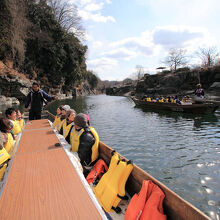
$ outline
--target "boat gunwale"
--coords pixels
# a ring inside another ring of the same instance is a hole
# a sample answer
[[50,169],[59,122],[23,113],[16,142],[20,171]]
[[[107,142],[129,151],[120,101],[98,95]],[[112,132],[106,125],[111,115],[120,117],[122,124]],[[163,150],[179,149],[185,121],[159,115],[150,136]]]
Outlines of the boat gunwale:
[[219,104],[212,102],[203,103],[199,104],[196,103],[188,104],[189,105],[185,104],[183,105],[175,103],[154,102],[150,102],[138,99],[134,97],[131,97],[131,98],[137,107],[138,106],[148,108],[150,108],[160,110],[166,110],[183,113],[205,114],[216,112],[217,108],[218,110]]

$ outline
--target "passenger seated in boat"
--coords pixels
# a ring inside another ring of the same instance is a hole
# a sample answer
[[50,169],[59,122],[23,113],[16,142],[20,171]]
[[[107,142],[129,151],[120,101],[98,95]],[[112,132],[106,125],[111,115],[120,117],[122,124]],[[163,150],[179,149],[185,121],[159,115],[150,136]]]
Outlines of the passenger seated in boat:
[[25,124],[24,118],[23,117],[23,113],[22,115],[19,109],[14,110],[16,111],[16,120],[20,122],[19,123],[22,130],[23,129]]
[[177,104],[181,105],[181,101],[179,100],[177,96],[175,96],[174,99],[176,104]]
[[201,84],[197,84],[197,87],[195,91],[195,103],[202,103],[204,100],[205,92],[204,94],[204,89],[203,89]]
[[56,111],[57,113],[55,117],[55,119],[53,123],[53,127],[56,129],[57,129],[60,122],[61,122],[60,119],[62,113],[62,109],[63,105],[60,105],[57,109]]
[[11,122],[6,118],[1,118],[0,121],[0,130],[2,134],[4,139],[3,140],[3,145],[7,152],[9,153],[11,150],[13,146],[15,141],[14,142],[14,138],[11,132]]
[[88,125],[90,126],[90,118],[88,114],[85,114],[85,117],[86,115]]
[[18,135],[22,130],[20,124],[20,123],[17,119],[16,121],[17,116],[16,112],[14,108],[8,108],[5,112],[6,117],[9,119],[13,126],[12,131],[13,135]]
[[65,118],[66,120],[66,114],[69,109],[70,111],[70,106],[68,105],[64,105],[62,108],[60,120],[60,122],[58,126],[58,129],[56,130],[60,131],[61,128],[64,121]]
[[171,103],[171,97],[169,95],[167,98],[167,102],[170,103]]
[[184,96],[184,97],[181,102],[185,104],[189,103],[190,105],[192,102],[192,101],[189,96]]
[[4,133],[3,135],[0,131],[0,182],[4,174],[5,170],[7,166],[7,164],[10,158],[10,156],[4,147],[4,142],[5,138]]
[[149,97],[147,97],[146,100],[147,102],[151,102],[151,98]]
[[59,133],[64,136],[64,137],[69,144],[70,144],[70,132],[74,125],[74,119],[76,114],[75,110],[71,109],[67,111],[66,115],[66,119],[64,119],[64,122],[63,122]]
[[98,152],[99,142],[99,137],[97,133],[94,128],[88,125],[88,120],[85,114],[81,113],[78,113],[74,119],[74,126],[71,132],[70,137],[71,147],[71,151],[76,152],[78,152],[78,155],[80,159],[80,161],[84,171],[84,174],[86,177],[90,170],[90,167],[95,164],[99,154]]
[[158,101],[162,103],[164,102],[164,98],[162,97],[160,97]]

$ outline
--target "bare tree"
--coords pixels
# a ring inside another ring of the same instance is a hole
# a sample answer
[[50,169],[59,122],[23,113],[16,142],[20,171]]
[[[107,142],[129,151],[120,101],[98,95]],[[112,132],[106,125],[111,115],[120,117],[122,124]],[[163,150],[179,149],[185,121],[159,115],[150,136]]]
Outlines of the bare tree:
[[144,75],[144,70],[143,66],[139,65],[136,65],[136,69],[135,78],[139,81]]
[[76,6],[72,3],[71,3],[67,0],[61,0],[63,1],[57,0],[47,0],[48,4],[52,9],[56,19],[61,26],[68,32],[72,32],[78,37],[82,39],[83,39],[85,32],[81,24],[81,19],[78,14],[78,10]]
[[219,52],[217,52],[217,48],[214,46],[206,48],[198,48],[200,49],[196,52],[196,56],[200,58],[202,62],[202,64],[206,67],[213,66],[216,62],[219,56]]
[[177,67],[182,66],[187,64],[186,54],[186,50],[174,48],[170,49],[170,50],[168,55],[163,62],[164,63],[170,66],[171,70],[172,70],[176,71]]
[[25,39],[27,35],[27,31],[29,24],[29,22],[26,17],[26,6],[24,0],[7,0],[6,2],[6,6],[9,12],[10,16],[10,32],[11,40],[10,38],[11,44],[11,49],[12,59],[16,59],[17,65],[21,65],[24,60],[25,56]]

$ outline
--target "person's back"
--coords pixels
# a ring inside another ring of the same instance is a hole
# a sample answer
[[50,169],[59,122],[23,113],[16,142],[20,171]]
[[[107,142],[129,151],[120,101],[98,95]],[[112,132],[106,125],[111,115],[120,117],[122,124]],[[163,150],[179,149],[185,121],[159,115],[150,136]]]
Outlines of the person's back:
[[99,139],[98,135],[94,128],[88,126],[88,120],[86,116],[82,113],[79,113],[74,119],[74,127],[71,132],[70,138],[71,140],[71,150],[78,153],[80,160],[85,172],[83,173],[85,174],[87,166],[91,166],[95,161],[98,157],[98,153]]

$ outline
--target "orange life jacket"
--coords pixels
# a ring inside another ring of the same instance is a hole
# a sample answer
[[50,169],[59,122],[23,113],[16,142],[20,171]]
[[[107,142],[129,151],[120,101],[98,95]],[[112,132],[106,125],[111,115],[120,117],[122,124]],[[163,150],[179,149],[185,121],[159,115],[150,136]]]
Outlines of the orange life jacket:
[[142,187],[139,193],[134,195],[131,200],[126,211],[125,216],[125,220],[134,220],[138,219],[143,220],[166,220],[166,215],[163,214],[163,200],[165,196],[161,189],[151,181],[148,181],[144,180],[142,184]]
[[99,159],[95,164],[93,167],[93,168],[88,175],[86,179],[89,184],[92,183],[94,183],[95,182],[97,178],[101,179],[103,173],[104,174],[106,171],[107,173],[108,168],[105,162],[101,159]]

